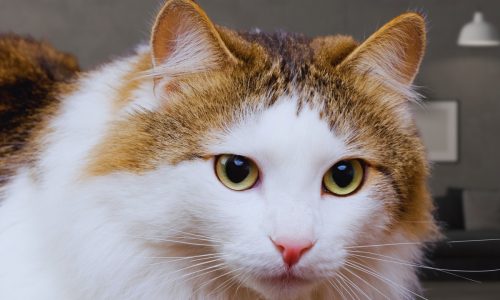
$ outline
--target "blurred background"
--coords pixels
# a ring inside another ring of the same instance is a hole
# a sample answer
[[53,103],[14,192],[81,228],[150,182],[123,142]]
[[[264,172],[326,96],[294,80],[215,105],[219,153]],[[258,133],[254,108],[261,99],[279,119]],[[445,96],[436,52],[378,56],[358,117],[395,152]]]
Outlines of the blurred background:
[[[242,30],[257,28],[267,31],[279,29],[303,33],[310,36],[336,34],[348,34],[361,41],[390,19],[407,10],[418,11],[427,16],[429,35],[428,50],[416,82],[420,92],[426,99],[426,109],[416,108],[415,113],[433,164],[432,176],[429,183],[438,205],[437,216],[445,229],[448,240],[460,240],[500,238],[500,49],[495,30],[500,30],[500,1],[492,0],[247,0],[198,0],[215,23]],[[84,69],[91,69],[116,57],[126,55],[139,43],[147,41],[154,16],[164,1],[155,0],[0,0],[0,32],[11,32],[30,35],[50,42],[59,49],[76,55]],[[439,272],[425,272],[422,276],[426,282],[427,296],[431,299],[500,299],[500,272],[461,274],[484,282],[480,284],[458,279]],[[434,266],[456,269],[488,269],[500,267],[500,242],[441,243],[429,257]],[[476,13],[475,24],[471,24],[475,12],[483,12],[483,19]],[[463,29],[462,43],[466,46],[460,46],[457,41]]]

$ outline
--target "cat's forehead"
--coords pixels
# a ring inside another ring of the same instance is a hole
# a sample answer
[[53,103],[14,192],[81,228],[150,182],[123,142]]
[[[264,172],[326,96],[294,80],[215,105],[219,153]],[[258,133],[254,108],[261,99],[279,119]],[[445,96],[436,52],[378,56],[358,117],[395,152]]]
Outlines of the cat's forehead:
[[234,153],[247,156],[259,161],[269,164],[289,164],[299,165],[303,162],[309,164],[322,164],[326,161],[332,162],[344,156],[352,155],[353,150],[349,148],[347,141],[349,137],[345,135],[339,135],[334,132],[326,119],[322,118],[321,110],[313,105],[300,106],[300,95],[294,92],[279,96],[274,105],[248,115],[243,115],[240,120],[232,124],[222,131],[216,130],[212,134],[216,136],[213,143],[206,146],[211,153]]

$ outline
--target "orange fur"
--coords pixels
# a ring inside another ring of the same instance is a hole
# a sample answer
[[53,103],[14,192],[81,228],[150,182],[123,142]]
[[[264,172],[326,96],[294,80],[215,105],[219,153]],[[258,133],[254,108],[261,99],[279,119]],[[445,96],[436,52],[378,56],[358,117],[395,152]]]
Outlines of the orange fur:
[[123,78],[120,86],[117,93],[115,104],[117,110],[121,109],[127,104],[131,101],[132,95],[134,91],[138,88],[144,80],[144,74],[147,70],[151,69],[152,65],[151,59],[149,55],[145,54],[145,55],[140,56],[133,66],[131,71],[126,74]]

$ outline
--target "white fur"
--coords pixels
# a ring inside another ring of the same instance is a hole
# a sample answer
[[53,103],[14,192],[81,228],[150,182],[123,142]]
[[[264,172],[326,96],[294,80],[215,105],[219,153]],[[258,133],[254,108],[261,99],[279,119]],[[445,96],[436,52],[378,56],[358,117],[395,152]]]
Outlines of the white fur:
[[[84,180],[80,175],[94,146],[101,142],[110,122],[126,115],[112,110],[115,93],[114,87],[133,64],[133,59],[113,64],[82,79],[81,89],[66,99],[58,116],[51,124],[53,131],[46,139],[46,147],[39,162],[40,174],[35,178],[29,170],[21,170],[7,187],[0,211],[0,299],[253,299],[258,295],[266,299],[312,299],[311,290],[318,290],[324,299],[353,296],[381,298],[380,292],[392,299],[411,298],[411,294],[395,285],[412,289],[416,279],[412,267],[371,262],[370,267],[394,284],[387,283],[362,273],[354,275],[344,271],[345,280],[337,277],[345,259],[348,247],[356,244],[389,243],[407,240],[402,233],[387,234],[383,231],[389,219],[385,212],[383,199],[374,199],[375,185],[367,185],[352,197],[342,198],[321,194],[321,177],[333,164],[344,158],[362,154],[349,147],[343,137],[335,136],[314,108],[305,108],[297,115],[297,95],[284,96],[272,107],[257,114],[250,114],[224,132],[212,132],[207,141],[219,141],[206,146],[215,154],[232,153],[248,156],[256,162],[261,171],[261,181],[255,188],[242,192],[230,191],[218,181],[213,170],[213,160],[196,160],[183,162],[175,166],[165,165],[142,175],[123,172]],[[206,238],[193,240],[200,244],[210,244],[209,251],[220,256],[224,269],[236,282],[230,289],[213,291],[225,277],[214,268],[193,278],[196,263],[188,260],[166,260],[157,257],[187,255],[173,248],[180,235]],[[295,275],[315,282],[306,285],[270,283],[258,277],[279,276],[285,270],[281,256],[269,238],[276,236],[301,236],[317,241],[295,267]],[[377,248],[380,253],[411,262],[419,255],[417,246]],[[151,84],[147,83],[138,95],[152,97]],[[349,280],[360,286],[363,292],[347,287]],[[359,276],[377,288],[379,292],[360,280]],[[141,106],[140,98],[134,104]]]

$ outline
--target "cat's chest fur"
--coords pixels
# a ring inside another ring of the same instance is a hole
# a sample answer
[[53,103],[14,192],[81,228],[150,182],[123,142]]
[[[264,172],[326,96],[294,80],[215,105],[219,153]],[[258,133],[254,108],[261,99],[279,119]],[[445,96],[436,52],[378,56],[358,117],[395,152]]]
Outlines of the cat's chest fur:
[[432,204],[426,187],[427,161],[408,109],[408,102],[416,99],[410,85],[419,66],[425,42],[424,22],[419,15],[408,13],[393,20],[360,45],[345,36],[309,38],[287,34],[238,33],[212,24],[203,11],[190,0],[168,0],[153,28],[150,45],[139,47],[135,55],[111,63],[63,84],[57,83],[49,94],[52,104],[34,113],[37,127],[16,126],[4,136],[12,140],[20,136],[26,140],[21,151],[9,148],[2,153],[2,178],[0,216],[0,299],[279,299],[404,299],[417,297],[420,288],[413,265],[421,261],[423,244],[437,232],[431,216]]

